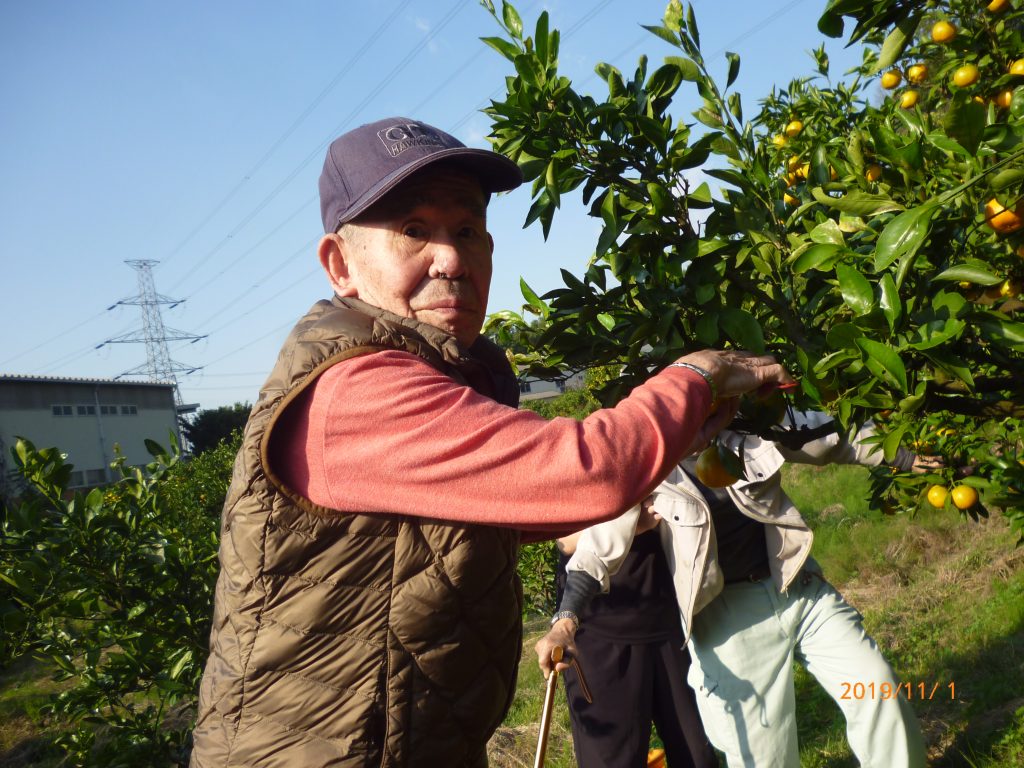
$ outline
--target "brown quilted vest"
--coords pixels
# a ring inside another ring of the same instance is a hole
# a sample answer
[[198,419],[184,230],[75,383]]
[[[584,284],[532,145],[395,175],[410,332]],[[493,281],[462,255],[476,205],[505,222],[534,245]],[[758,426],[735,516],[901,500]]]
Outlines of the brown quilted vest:
[[[353,299],[319,301],[291,332],[249,418],[223,512],[218,579],[209,657],[202,683],[192,759],[193,768],[244,766],[304,768],[386,766],[478,768],[487,764],[485,745],[511,703],[521,643],[521,590],[516,571],[518,533],[508,529],[448,523],[430,518],[353,512],[319,507],[285,487],[270,462],[274,427],[284,408],[325,370],[344,359],[385,349],[405,350],[418,355],[449,376],[503,402],[513,405],[519,393],[502,352],[482,338],[468,353],[453,338],[432,327],[392,315]],[[445,498],[424,499],[425,508],[444,508]]]

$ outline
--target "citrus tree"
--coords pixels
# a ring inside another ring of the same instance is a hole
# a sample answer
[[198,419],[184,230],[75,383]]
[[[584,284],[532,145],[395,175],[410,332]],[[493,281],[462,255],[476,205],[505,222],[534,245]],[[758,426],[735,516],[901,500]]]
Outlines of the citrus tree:
[[[597,62],[606,90],[601,96],[579,93],[558,68],[559,35],[543,12],[528,31],[514,6],[482,0],[504,33],[484,41],[512,63],[506,96],[489,107],[494,147],[517,162],[532,185],[533,203],[525,222],[549,230],[564,195],[577,194],[603,224],[584,274],[563,273],[565,286],[540,295],[523,283],[524,308],[533,318],[501,312],[491,322],[492,331],[517,342],[516,362],[533,374],[615,363],[623,372],[600,393],[605,404],[614,403],[653,370],[698,347],[729,346],[777,354],[801,382],[789,405],[830,411],[845,428],[874,419],[880,448],[891,459],[900,446],[945,456],[946,468],[926,476],[878,472],[874,500],[885,510],[911,511],[948,488],[939,506],[983,516],[989,504],[1005,508],[1018,532],[1024,530],[1024,457],[1020,433],[1024,409],[1024,302],[1024,141],[1024,12],[1011,1],[834,0],[822,12],[820,30],[864,47],[860,67],[833,82],[823,47],[814,52],[813,72],[764,96],[749,117],[733,85],[741,67],[740,55],[728,52],[725,84],[715,81],[702,54],[694,10],[671,0],[660,23],[649,26],[654,44],[669,52],[656,67],[644,55],[631,75]],[[746,403],[740,426],[767,437],[788,439],[774,423],[778,408]]]

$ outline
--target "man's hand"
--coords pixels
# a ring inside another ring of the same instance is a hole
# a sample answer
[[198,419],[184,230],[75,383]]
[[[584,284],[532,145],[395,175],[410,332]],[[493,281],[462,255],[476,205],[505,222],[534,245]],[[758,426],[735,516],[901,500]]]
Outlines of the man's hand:
[[576,650],[574,640],[576,629],[574,623],[569,619],[560,619],[554,623],[548,633],[537,641],[535,648],[538,658],[538,664],[546,680],[552,670],[551,651],[556,646],[561,646],[564,652],[562,661],[554,665],[560,673],[570,667],[570,659],[574,657]]
[[692,353],[680,358],[675,362],[688,363],[708,372],[714,382],[719,400],[737,397],[751,391],[760,390],[768,391],[778,385],[793,384],[795,380],[772,355],[757,356],[750,352],[713,350],[708,349]]
[[945,462],[941,456],[927,455],[916,455],[911,466],[911,471],[918,474],[935,471],[945,466]]
[[654,511],[654,496],[650,495],[641,503],[641,511],[638,517],[635,529],[635,536],[654,529],[661,521],[661,516]]

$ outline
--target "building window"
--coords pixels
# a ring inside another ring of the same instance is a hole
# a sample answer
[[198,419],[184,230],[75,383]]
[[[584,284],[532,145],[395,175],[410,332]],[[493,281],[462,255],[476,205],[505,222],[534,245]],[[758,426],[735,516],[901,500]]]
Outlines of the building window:
[[90,469],[85,471],[85,484],[91,486],[99,485],[105,483],[107,479],[105,469]]
[[121,405],[121,415],[137,415],[137,405]]
[[84,483],[84,472],[80,470],[73,470],[69,476],[69,487],[81,487]]
[[117,415],[118,411],[118,407],[115,405],[100,405],[100,415]]
[[80,416],[95,415],[96,411],[95,405],[77,405],[77,414]]
[[528,381],[519,381],[519,390],[521,394],[531,393],[531,383]]
[[73,411],[72,406],[70,405],[52,405],[52,415],[60,417],[65,416],[71,416]]

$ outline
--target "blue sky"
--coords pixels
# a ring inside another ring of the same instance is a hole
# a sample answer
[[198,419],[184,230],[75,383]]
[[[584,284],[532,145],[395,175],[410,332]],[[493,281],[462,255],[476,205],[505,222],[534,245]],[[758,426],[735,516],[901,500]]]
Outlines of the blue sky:
[[[241,0],[160,2],[131,0],[83,3],[13,0],[0,4],[0,245],[5,288],[0,373],[109,378],[146,363],[143,344],[98,344],[143,327],[138,306],[111,306],[138,293],[137,273],[125,260],[159,260],[153,272],[158,294],[185,302],[162,312],[165,327],[205,337],[202,341],[170,343],[170,358],[202,369],[180,379],[184,401],[210,408],[254,399],[292,322],[329,290],[315,258],[315,243],[321,233],[316,188],[325,148],[334,136],[362,123],[395,114],[417,118],[452,132],[469,145],[485,147],[489,124],[480,107],[502,94],[507,62],[478,41],[499,31],[476,0],[297,0],[293,3]],[[808,51],[822,42],[815,25],[825,1],[697,0],[694,5],[705,55],[724,79],[726,49],[742,54],[739,89],[748,115],[770,88],[814,71]],[[602,93],[592,65],[603,59],[631,73],[643,52],[655,63],[676,52],[639,26],[659,22],[665,0],[522,0],[516,4],[529,28],[544,8],[562,34],[561,67],[581,92]],[[558,269],[582,270],[599,228],[569,201],[546,243],[537,228],[522,230],[530,195],[522,189],[492,202],[489,225],[497,243],[490,310],[520,308],[520,276],[540,293],[562,285]],[[826,45],[837,77],[860,57],[832,40]],[[675,115],[688,118],[697,96],[684,86],[676,100]]]

